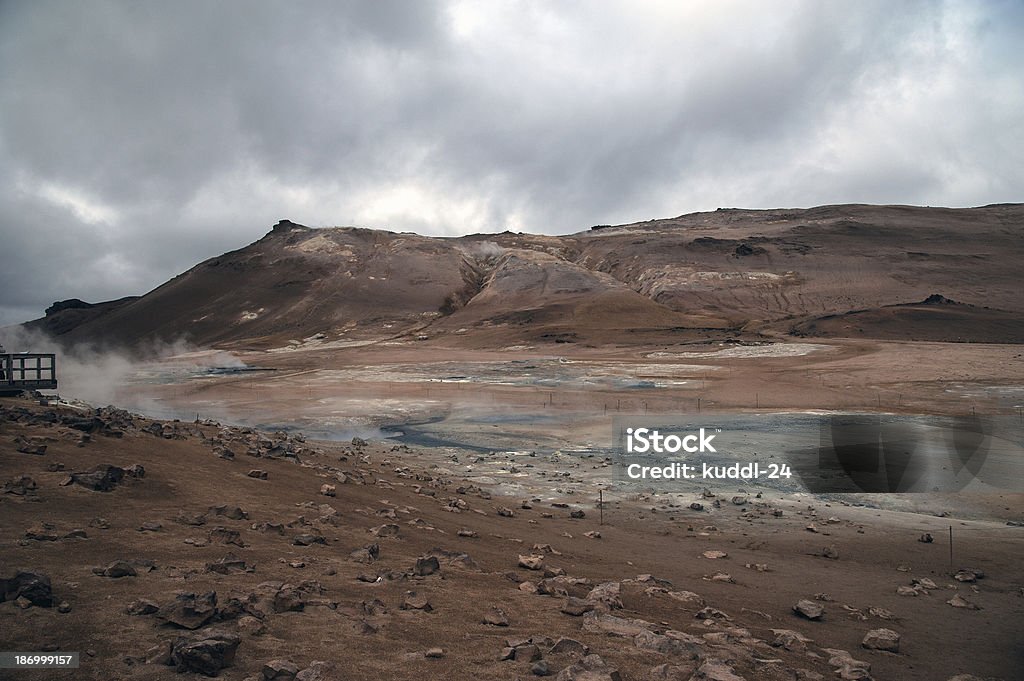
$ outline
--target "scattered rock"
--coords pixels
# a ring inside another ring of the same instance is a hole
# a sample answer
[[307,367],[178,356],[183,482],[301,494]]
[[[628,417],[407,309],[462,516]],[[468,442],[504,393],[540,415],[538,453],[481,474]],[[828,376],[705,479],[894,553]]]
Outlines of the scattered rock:
[[44,455],[47,449],[47,445],[42,443],[36,438],[27,439],[17,435],[14,440],[14,444],[17,452],[36,455]]
[[297,675],[299,671],[298,666],[289,660],[275,659],[264,664],[262,670],[262,677],[264,681],[292,681]]
[[958,594],[955,594],[951,599],[946,601],[947,604],[955,608],[958,608],[974,610],[979,610],[980,607],[966,600]]
[[161,606],[156,616],[165,622],[186,629],[193,630],[197,629],[211,620],[216,613],[217,597],[216,592],[212,591],[198,595],[192,592],[180,593],[173,600]]
[[321,485],[320,492],[321,495],[331,497],[336,497],[336,485],[326,484],[326,483]]
[[546,660],[539,660],[531,666],[531,673],[537,676],[549,676],[551,672],[549,664]]
[[385,524],[372,528],[369,532],[376,537],[391,537],[398,536],[400,532],[400,526],[396,524]]
[[499,608],[491,608],[483,615],[482,623],[489,625],[501,627],[509,627],[509,620],[506,614]]
[[773,629],[771,630],[775,637],[770,643],[773,647],[780,647],[790,651],[799,652],[806,650],[806,644],[811,642],[811,640],[799,632],[786,629]]
[[424,657],[432,659],[440,659],[445,657],[445,652],[443,648],[437,647],[427,649],[424,653]]
[[925,533],[918,538],[918,541],[924,543],[933,543],[934,537],[929,533]]
[[793,606],[794,613],[809,620],[820,620],[823,616],[825,612],[823,607],[812,600],[802,599]]
[[577,597],[569,596],[566,602],[562,607],[560,612],[573,616],[581,616],[588,612],[592,611],[595,607],[594,603]]
[[417,594],[414,592],[407,593],[400,606],[401,610],[421,610],[426,612],[430,612],[434,609],[426,596]]
[[222,516],[232,520],[242,520],[250,518],[248,512],[235,505],[218,505],[209,509],[211,513],[217,516]]
[[889,652],[898,653],[900,644],[900,634],[889,629],[882,628],[869,631],[865,636],[862,642],[862,646],[867,649],[887,651]]
[[623,606],[620,595],[621,589],[619,582],[605,582],[593,588],[587,595],[586,600],[601,605],[608,609],[621,609]]
[[131,563],[123,560],[118,560],[111,563],[101,571],[102,576],[110,578],[120,578],[129,576],[133,577],[138,575],[136,570]]
[[268,473],[266,470],[258,469],[251,469],[247,474],[248,477],[263,480],[268,480]]
[[519,555],[518,558],[518,566],[531,570],[542,570],[545,566],[543,556],[537,555],[527,555],[529,556]]
[[11,579],[0,579],[0,602],[24,599],[31,605],[43,607],[51,607],[53,603],[53,597],[50,579],[47,575],[39,572],[23,571],[16,573]]
[[425,556],[417,559],[413,569],[413,574],[417,576],[426,576],[434,574],[440,570],[440,565],[436,556]]
[[720,559],[728,557],[728,553],[720,550],[707,550],[702,553],[703,557],[707,559]]
[[608,666],[601,657],[595,654],[589,654],[561,671],[556,678],[556,681],[622,681],[622,677],[617,670]]
[[4,484],[3,493],[8,494],[13,494],[17,496],[31,496],[35,495],[38,489],[38,484],[33,478],[27,475],[22,475],[9,481]]
[[181,637],[172,644],[171,655],[171,662],[179,672],[196,672],[208,676],[217,676],[221,669],[232,666],[241,637],[227,632],[206,631],[194,637]]
[[622,618],[592,611],[584,614],[582,627],[584,631],[628,638],[632,639],[642,632],[649,631],[652,625],[644,620]]
[[93,491],[108,492],[113,490],[125,477],[125,469],[108,464],[101,464],[88,471],[82,472],[74,472],[61,484],[77,484]]
[[690,677],[690,681],[744,681],[743,677],[737,675],[731,666],[724,662],[717,660],[707,660],[698,668],[692,677]]
[[326,544],[326,540],[322,535],[309,533],[301,533],[293,538],[292,544],[298,546],[311,546],[315,544]]
[[563,653],[584,656],[589,653],[589,647],[577,640],[571,638],[561,637],[552,646],[549,651],[552,654],[559,654]]
[[322,661],[314,661],[309,667],[299,672],[296,677],[296,681],[343,681],[341,680],[349,677],[345,674],[334,663]]
[[253,572],[256,568],[247,564],[245,560],[239,558],[232,553],[229,553],[214,563],[207,563],[205,567],[206,571],[225,575],[234,573]]
[[129,604],[126,609],[127,614],[134,616],[141,616],[153,614],[159,611],[159,606],[156,602],[146,599],[136,599]]

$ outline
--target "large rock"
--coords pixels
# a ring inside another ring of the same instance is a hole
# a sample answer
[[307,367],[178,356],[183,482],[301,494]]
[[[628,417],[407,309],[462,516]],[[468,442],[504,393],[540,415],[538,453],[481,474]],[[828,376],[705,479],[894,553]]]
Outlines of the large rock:
[[125,470],[120,467],[108,464],[101,464],[88,471],[71,473],[67,482],[82,486],[94,491],[107,492],[111,491],[125,478]]
[[733,669],[724,662],[717,660],[707,660],[702,664],[690,678],[690,681],[744,681],[743,677],[737,675]]
[[262,670],[262,677],[264,681],[291,681],[296,678],[299,671],[298,665],[288,660],[278,659],[274,659],[264,664]]
[[440,570],[440,565],[436,556],[425,556],[417,559],[413,569],[413,574],[419,576],[426,576],[434,574]]
[[587,600],[604,606],[608,609],[621,609],[623,606],[620,596],[620,582],[605,582],[593,588],[587,596]]
[[819,620],[824,616],[825,612],[824,607],[814,601],[802,599],[793,606],[794,613],[809,620]]
[[889,652],[898,653],[900,644],[900,634],[890,629],[881,628],[869,631],[865,636],[862,642],[862,646],[867,649],[887,651]]
[[296,677],[296,681],[347,681],[350,677],[342,672],[334,663],[322,661],[313,661],[309,667],[299,672]]
[[596,612],[588,612],[583,617],[582,627],[584,631],[628,638],[633,638],[643,632],[650,630],[651,624],[643,620],[622,618]]
[[134,566],[127,561],[122,560],[118,560],[111,563],[102,570],[102,575],[109,578],[119,578],[131,576],[134,577],[138,574]]
[[617,670],[610,667],[597,654],[589,654],[577,662],[563,669],[556,677],[556,681],[622,681],[622,677]]
[[217,597],[216,592],[211,591],[200,595],[191,592],[178,594],[173,600],[161,606],[157,614],[158,618],[170,624],[183,628],[193,630],[197,629],[212,619],[216,613]]
[[171,653],[171,662],[179,672],[196,672],[210,677],[217,676],[222,669],[231,666],[241,639],[237,635],[220,631],[205,631],[193,637],[181,637],[173,643]]
[[17,573],[11,579],[0,579],[0,601],[15,601],[22,597],[33,605],[50,608],[53,604],[53,598],[50,578],[43,573],[30,571],[22,571]]
[[667,634],[658,634],[648,631],[643,631],[635,636],[633,642],[638,649],[669,655],[674,658],[688,660],[699,658],[701,650],[699,645]]

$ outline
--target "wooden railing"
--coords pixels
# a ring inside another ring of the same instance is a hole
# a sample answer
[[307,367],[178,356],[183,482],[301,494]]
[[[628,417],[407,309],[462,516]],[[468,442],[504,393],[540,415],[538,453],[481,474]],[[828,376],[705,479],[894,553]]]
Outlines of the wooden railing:
[[0,355],[0,390],[57,389],[55,354],[45,353],[10,353]]

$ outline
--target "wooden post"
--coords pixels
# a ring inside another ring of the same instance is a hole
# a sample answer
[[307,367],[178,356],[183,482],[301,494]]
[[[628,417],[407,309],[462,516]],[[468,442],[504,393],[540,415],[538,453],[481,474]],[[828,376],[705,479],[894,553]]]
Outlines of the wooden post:
[[949,527],[949,545],[950,567],[950,572],[954,571],[953,570],[953,529],[951,524]]
[[603,526],[603,489],[600,489],[599,492],[599,524]]

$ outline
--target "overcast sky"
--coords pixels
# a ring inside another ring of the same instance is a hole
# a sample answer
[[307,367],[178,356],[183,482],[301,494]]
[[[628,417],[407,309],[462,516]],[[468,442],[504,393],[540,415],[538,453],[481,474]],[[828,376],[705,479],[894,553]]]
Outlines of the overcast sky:
[[37,317],[54,300],[76,297],[94,301],[145,292],[200,261],[256,240],[282,217],[311,226],[354,225],[442,235],[505,230],[567,234],[590,227],[728,207],[796,207],[853,202],[962,206],[1024,200],[1024,2],[821,1],[581,2],[360,2],[0,0],[0,325]]

